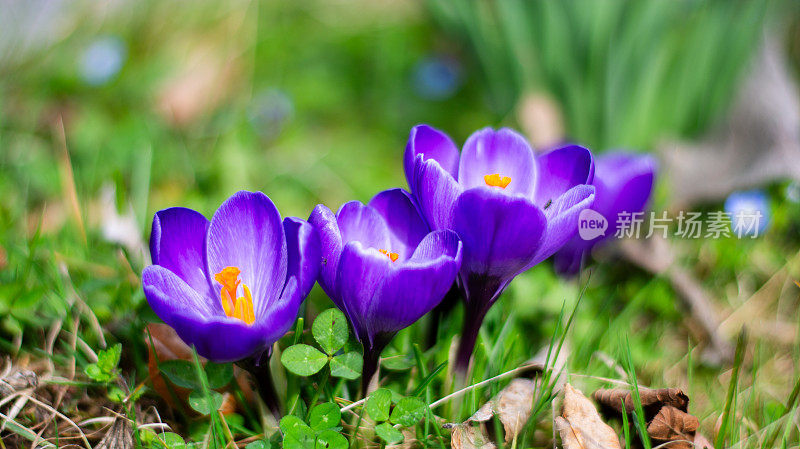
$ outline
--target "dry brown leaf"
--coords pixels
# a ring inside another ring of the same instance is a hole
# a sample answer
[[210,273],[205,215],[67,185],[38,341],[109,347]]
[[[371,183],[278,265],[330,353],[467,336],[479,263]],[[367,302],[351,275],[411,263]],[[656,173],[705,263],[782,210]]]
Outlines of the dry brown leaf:
[[127,419],[118,416],[114,421],[112,425],[101,441],[95,447],[95,449],[130,449],[134,447],[133,434],[130,423]]
[[552,370],[554,385],[554,393],[560,392],[563,388],[566,382],[566,362],[571,352],[569,343],[566,339],[557,355],[555,347],[551,352],[550,347],[543,347],[528,363],[539,366],[542,372],[549,366]]
[[504,389],[489,401],[470,417],[466,422],[487,422],[493,415],[497,415],[503,425],[505,434],[505,441],[510,442],[522,429],[530,416],[535,386],[534,382],[528,379],[517,378],[512,380]]
[[482,426],[477,427],[466,423],[455,425],[453,431],[451,438],[451,447],[454,449],[495,449],[496,445],[492,442],[490,440],[483,430]]
[[[640,387],[639,390],[641,401],[645,416],[646,421],[649,422],[657,415],[663,406],[671,406],[683,412],[687,412],[689,400],[688,396],[679,389],[675,388],[663,389],[651,389]],[[624,400],[626,412],[630,414],[634,411],[634,404],[632,395],[630,390],[626,388],[619,388],[615,389],[601,389],[596,391],[593,396],[603,407],[609,408],[619,413],[623,413],[621,400]]]
[[567,383],[564,388],[564,403],[562,417],[555,417],[554,427],[559,432],[564,449],[621,449],[618,436],[612,428],[602,421],[594,405],[581,392]]
[[679,441],[679,443],[669,446],[674,448],[677,447],[689,449],[692,446],[690,442],[694,441],[695,433],[699,426],[699,420],[694,416],[679,410],[671,406],[664,406],[647,427],[647,431],[652,439],[660,441]]

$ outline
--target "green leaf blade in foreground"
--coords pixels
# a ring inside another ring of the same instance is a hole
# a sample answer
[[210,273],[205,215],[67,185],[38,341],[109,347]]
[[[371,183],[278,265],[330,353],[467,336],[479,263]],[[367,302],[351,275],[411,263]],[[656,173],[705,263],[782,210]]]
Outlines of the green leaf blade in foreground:
[[358,352],[349,352],[347,353],[338,355],[332,358],[330,362],[331,376],[354,380],[361,376],[363,365],[363,358]]
[[339,408],[336,404],[329,402],[316,405],[311,411],[309,417],[309,424],[312,429],[319,432],[323,430],[335,428],[339,425],[341,418],[341,413]]
[[347,321],[343,313],[337,309],[331,308],[321,313],[314,321],[312,325],[312,334],[314,338],[320,346],[327,354],[332,356],[344,346],[348,339],[349,333]]
[[289,347],[281,354],[281,362],[288,370],[297,375],[304,376],[309,376],[318,372],[324,367],[328,360],[327,356],[315,348],[311,346],[303,344],[298,344]]
[[403,434],[398,430],[394,428],[391,424],[385,422],[380,424],[375,427],[375,433],[388,444],[394,444],[402,442],[404,438]]
[[390,415],[390,421],[395,424],[399,424],[406,427],[409,427],[414,425],[422,419],[426,415],[427,406],[421,399],[414,397],[407,397],[400,400]]
[[368,398],[365,405],[365,410],[372,419],[379,422],[389,420],[390,416],[390,409],[392,394],[387,388],[380,388],[371,393]]

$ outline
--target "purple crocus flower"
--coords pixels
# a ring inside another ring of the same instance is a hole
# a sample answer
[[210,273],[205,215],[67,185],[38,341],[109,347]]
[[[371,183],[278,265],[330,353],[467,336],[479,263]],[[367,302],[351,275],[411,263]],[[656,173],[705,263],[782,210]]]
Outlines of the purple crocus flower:
[[434,229],[451,229],[457,232],[464,245],[463,263],[459,275],[459,285],[466,302],[465,324],[457,357],[457,371],[466,372],[480,326],[487,311],[514,277],[549,257],[577,232],[577,220],[580,212],[591,205],[594,197],[592,156],[588,149],[577,146],[567,146],[536,156],[525,139],[513,130],[485,128],[474,133],[465,143],[461,155],[452,140],[445,133],[426,125],[417,125],[411,131],[404,158],[405,173],[410,187],[428,224]]
[[159,211],[154,218],[150,242],[153,264],[143,270],[142,279],[145,295],[154,312],[202,356],[217,362],[235,361],[261,354],[290,328],[297,316],[300,305],[314,284],[319,270],[319,238],[314,228],[303,220],[291,217],[282,220],[273,202],[264,193],[240,191],[225,201],[215,213],[210,222],[201,214],[191,209],[175,207]]
[[308,221],[318,229],[321,243],[322,265],[319,280],[321,287],[347,316],[357,337],[364,347],[363,388],[367,386],[376,369],[380,353],[396,332],[410,325],[438,305],[453,283],[461,262],[462,245],[457,235],[450,230],[430,231],[409,193],[400,188],[380,192],[366,205],[356,201],[345,203],[335,215],[325,205],[317,205]]
[[652,156],[618,152],[601,155],[596,158],[593,184],[596,190],[594,203],[591,208],[606,219],[608,227],[604,234],[589,240],[584,240],[577,234],[554,255],[554,264],[556,271],[565,276],[575,275],[580,270],[584,257],[595,245],[608,238],[615,235],[619,226],[618,217],[621,212],[634,213],[643,211],[650,197],[654,185],[657,162]]

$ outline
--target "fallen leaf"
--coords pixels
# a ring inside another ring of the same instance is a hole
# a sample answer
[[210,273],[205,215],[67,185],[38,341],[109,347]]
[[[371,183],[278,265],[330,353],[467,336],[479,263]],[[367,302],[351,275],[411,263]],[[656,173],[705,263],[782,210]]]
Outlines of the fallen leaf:
[[127,419],[117,416],[112,425],[103,438],[95,447],[95,449],[130,449],[134,447],[133,438],[133,434],[130,423]]
[[512,380],[507,386],[470,417],[466,422],[486,422],[494,415],[498,416],[504,428],[506,442],[512,441],[521,431],[530,416],[535,386],[534,381],[527,379],[518,378]]
[[691,442],[694,441],[695,433],[699,426],[699,420],[694,416],[670,406],[663,406],[647,427],[647,431],[652,439],[664,442],[669,441],[679,441],[679,443],[669,446],[673,448],[684,448],[688,449],[692,446]]
[[[660,389],[651,389],[640,387],[639,391],[647,425],[646,430],[651,439],[658,444],[670,443],[669,448],[687,449],[713,447],[702,435],[696,435],[699,425],[699,420],[688,412],[689,397],[681,390],[676,388]],[[631,414],[634,409],[632,395],[629,389],[602,389],[595,392],[594,397],[606,410],[611,410],[616,414],[626,413]],[[623,400],[625,405],[624,410],[622,404]]]
[[[639,392],[646,421],[649,422],[659,413],[662,407],[667,406],[673,407],[683,412],[688,412],[689,397],[679,389],[675,388],[661,389],[651,389],[640,387]],[[593,396],[603,407],[609,408],[619,413],[623,413],[621,401],[624,401],[625,407],[625,412],[629,414],[634,411],[634,404],[632,395],[630,390],[626,388],[620,388],[616,389],[601,389],[596,391]]]
[[554,392],[560,392],[563,388],[566,382],[566,362],[571,352],[569,343],[566,339],[561,347],[560,351],[556,355],[556,348],[551,349],[548,347],[544,347],[528,362],[534,366],[538,366],[542,373],[549,366],[552,371],[552,378],[551,380],[554,384]]
[[554,418],[554,427],[558,431],[565,449],[621,449],[618,436],[610,426],[603,422],[594,406],[581,392],[567,383],[564,388],[564,402],[562,416]]
[[483,430],[483,426],[473,426],[465,423],[454,425],[453,432],[451,438],[451,447],[454,449],[495,449],[496,445],[492,442]]

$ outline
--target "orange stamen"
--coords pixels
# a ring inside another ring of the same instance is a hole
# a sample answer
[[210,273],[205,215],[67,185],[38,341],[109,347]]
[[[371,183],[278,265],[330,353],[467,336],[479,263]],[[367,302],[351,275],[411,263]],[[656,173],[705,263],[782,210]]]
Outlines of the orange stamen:
[[398,253],[390,252],[384,249],[379,249],[379,251],[385,255],[393,262],[397,261],[398,257],[399,259],[399,255]]
[[238,277],[241,272],[237,267],[226,267],[213,278],[222,285],[220,293],[221,301],[224,312],[227,316],[239,319],[251,326],[255,320],[252,297],[250,290],[247,285],[242,284],[245,297],[237,297],[237,289],[241,282]]
[[497,173],[484,176],[484,181],[488,186],[505,188],[509,185],[511,181],[511,177],[505,176],[502,177]]

